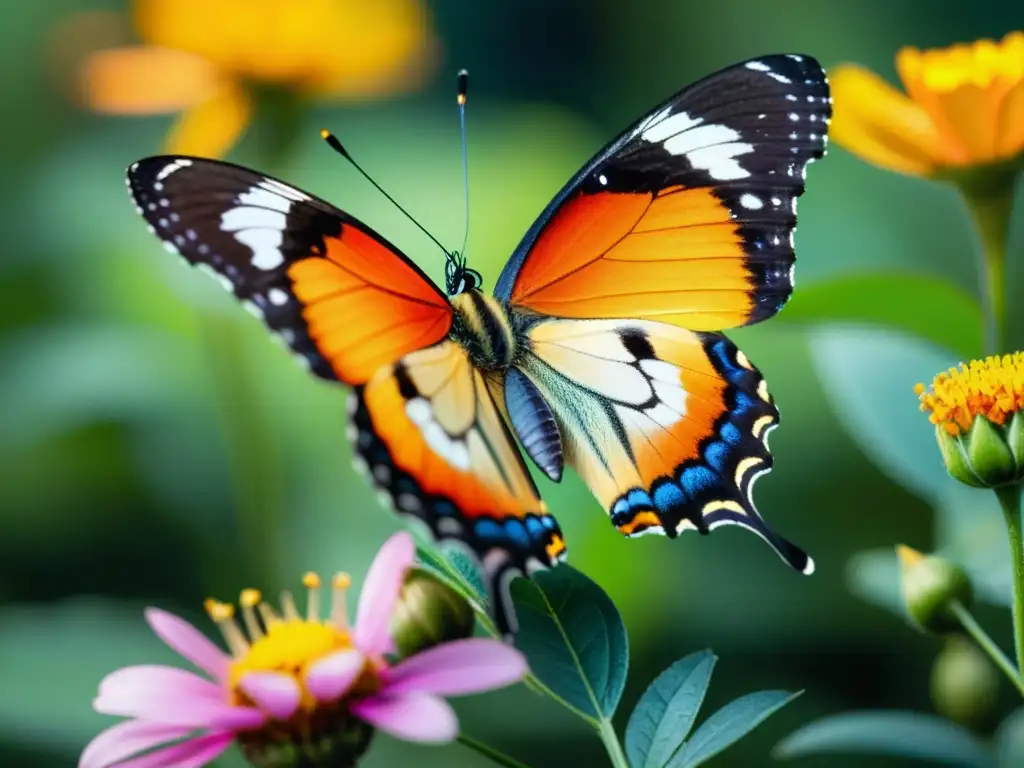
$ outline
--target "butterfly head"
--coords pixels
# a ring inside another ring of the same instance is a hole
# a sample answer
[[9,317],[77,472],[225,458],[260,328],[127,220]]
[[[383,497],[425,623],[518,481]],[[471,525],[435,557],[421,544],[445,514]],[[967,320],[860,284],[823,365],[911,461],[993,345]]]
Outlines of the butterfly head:
[[482,284],[482,277],[479,272],[467,266],[465,257],[457,251],[452,251],[448,256],[445,267],[446,291],[449,296],[455,296],[469,290],[479,289]]

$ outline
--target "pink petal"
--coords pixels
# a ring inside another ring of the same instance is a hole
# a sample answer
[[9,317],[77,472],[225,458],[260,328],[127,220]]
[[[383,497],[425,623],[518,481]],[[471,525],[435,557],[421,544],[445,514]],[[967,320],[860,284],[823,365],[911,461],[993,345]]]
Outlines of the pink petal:
[[134,720],[130,720],[118,724],[102,732],[87,745],[80,758],[78,768],[104,768],[133,755],[150,749],[158,745],[186,736],[192,729],[187,727],[175,726]]
[[257,672],[245,675],[240,682],[240,689],[254,701],[257,706],[276,720],[287,720],[293,716],[300,704],[302,692],[296,680],[289,675],[269,672]]
[[382,546],[374,560],[366,577],[360,597],[353,637],[354,644],[367,656],[376,656],[386,653],[391,643],[389,632],[390,621],[408,568],[414,563],[415,547],[411,535],[404,531],[395,534]]
[[353,714],[380,730],[402,740],[426,743],[447,743],[455,739],[458,733],[458,723],[455,713],[447,702],[433,695],[421,693],[395,695],[377,695],[354,703],[350,708]]
[[200,768],[209,764],[229,747],[234,737],[228,733],[215,733],[198,737],[117,765],[112,768]]
[[306,673],[305,685],[310,694],[319,702],[328,702],[336,700],[349,690],[364,667],[365,657],[356,649],[337,652],[314,663]]
[[93,702],[94,709],[101,713],[137,718],[163,724],[195,728],[227,729],[238,730],[259,727],[265,720],[265,715],[257,709],[230,706],[226,701],[226,695],[220,687],[187,671],[170,667],[150,665],[123,668],[107,676],[101,683],[98,697]]
[[230,657],[191,624],[174,615],[156,608],[148,608],[144,613],[146,620],[157,636],[173,650],[218,681],[226,680]]
[[399,663],[387,673],[385,692],[391,694],[417,691],[447,696],[481,692],[513,684],[523,679],[527,671],[527,663],[520,652],[498,641],[480,638],[471,638],[442,644],[415,655]]

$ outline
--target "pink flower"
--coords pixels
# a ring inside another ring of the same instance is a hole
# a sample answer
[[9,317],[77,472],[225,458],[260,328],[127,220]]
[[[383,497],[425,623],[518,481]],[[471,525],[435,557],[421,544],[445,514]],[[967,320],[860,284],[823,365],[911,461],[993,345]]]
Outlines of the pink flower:
[[309,573],[303,581],[309,592],[306,618],[301,617],[290,595],[282,595],[282,616],[274,612],[254,589],[241,593],[243,631],[236,620],[233,606],[208,600],[206,609],[219,626],[231,653],[227,654],[185,620],[150,607],[144,617],[157,635],[170,647],[206,674],[206,678],[182,669],[155,665],[126,667],[103,679],[94,706],[98,712],[130,718],[98,735],[84,750],[78,768],[199,768],[208,764],[236,740],[246,754],[285,742],[296,745],[314,743],[320,734],[327,743],[344,743],[350,748],[365,749],[374,728],[411,742],[442,743],[453,740],[459,731],[456,716],[443,697],[480,692],[514,683],[524,678],[527,663],[517,651],[491,639],[466,639],[442,644],[392,665],[384,657],[391,651],[390,621],[405,576],[415,557],[414,545],[408,533],[398,533],[384,544],[370,568],[359,602],[355,627],[348,625],[345,596],[350,580],[345,573],[334,578],[329,619],[321,620],[319,608],[320,579]]

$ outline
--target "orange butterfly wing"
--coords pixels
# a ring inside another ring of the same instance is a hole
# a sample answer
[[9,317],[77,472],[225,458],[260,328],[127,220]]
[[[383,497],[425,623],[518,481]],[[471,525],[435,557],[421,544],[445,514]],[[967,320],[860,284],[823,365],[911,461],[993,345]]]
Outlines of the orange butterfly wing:
[[824,74],[817,62],[805,56],[772,56],[728,68],[688,88],[644,118],[595,157],[558,195],[521,243],[499,279],[496,295],[512,305],[547,315],[570,318],[655,320],[696,331],[720,330],[760,321],[776,313],[791,295],[796,199],[803,193],[805,165],[824,154],[831,103]]
[[460,345],[448,340],[429,348],[413,352],[374,375],[356,394],[354,413],[356,453],[376,486],[385,492],[396,512],[425,524],[431,536],[463,548],[482,567],[500,629],[515,631],[515,616],[507,586],[512,576],[551,566],[565,558],[565,547],[559,527],[540,499],[493,396],[492,386]]
[[325,202],[283,183],[232,164],[196,158],[163,156],[144,159],[129,168],[128,185],[139,210],[168,249],[211,271],[320,377],[357,385],[366,382],[376,371],[412,351],[435,343],[445,337],[452,322],[452,309],[446,298],[408,258],[371,229]]

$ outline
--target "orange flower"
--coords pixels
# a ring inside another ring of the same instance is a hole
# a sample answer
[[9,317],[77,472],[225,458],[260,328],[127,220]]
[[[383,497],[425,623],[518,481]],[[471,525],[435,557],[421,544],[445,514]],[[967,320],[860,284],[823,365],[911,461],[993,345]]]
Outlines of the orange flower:
[[928,389],[923,383],[915,386],[921,410],[929,413],[929,419],[935,426],[937,442],[948,472],[955,479],[975,487],[994,487],[1024,483],[1024,353],[1017,352],[1011,355],[993,356],[938,373]]
[[938,374],[929,389],[923,384],[916,385],[915,392],[919,397],[921,410],[929,413],[931,422],[954,436],[965,434],[970,428],[976,417],[981,416],[999,426],[1005,425],[1013,415],[1024,409],[1024,353],[1016,352],[1011,355],[991,356],[983,360],[975,360]]
[[434,47],[420,0],[215,0],[135,0],[133,19],[142,44],[98,51],[86,58],[80,74],[83,101],[98,112],[125,114],[181,113],[165,144],[168,152],[220,156],[231,148],[249,123],[253,109],[251,85],[279,87],[309,98],[357,99],[401,91],[419,84]]
[[895,65],[907,94],[901,93],[872,72],[855,64],[837,66],[830,74],[835,109],[829,131],[836,142],[866,160],[887,169],[912,175],[929,176],[948,170],[1012,160],[1024,151],[1024,33],[1012,32],[998,42],[987,40],[924,51],[909,46],[898,51]]

